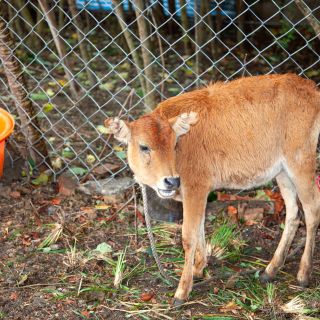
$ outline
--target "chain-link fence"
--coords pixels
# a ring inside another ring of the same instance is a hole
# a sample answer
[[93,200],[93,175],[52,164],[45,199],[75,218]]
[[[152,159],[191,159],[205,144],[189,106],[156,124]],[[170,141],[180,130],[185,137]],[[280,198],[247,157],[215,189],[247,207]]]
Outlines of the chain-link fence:
[[[69,169],[80,179],[90,179],[111,178],[127,170],[124,147],[115,142],[103,126],[104,118],[116,115],[132,120],[151,109],[160,101],[169,97],[218,80],[226,80],[247,75],[294,72],[320,83],[320,4],[318,0],[233,0],[211,1],[183,0],[108,0],[26,0],[2,0],[0,22],[8,37],[0,40],[0,48],[10,46],[10,56],[17,59],[22,69],[9,70],[5,62],[0,67],[0,104],[16,117],[18,130],[10,140],[9,151],[13,160],[22,155],[28,162],[28,170],[45,163],[56,175]],[[15,80],[23,71],[25,82],[23,89],[33,104],[32,110],[26,109],[21,114],[21,103],[8,83],[8,72]],[[37,143],[42,139],[46,142],[49,158],[38,150]],[[27,126],[39,136],[32,140],[26,132]],[[37,164],[30,160],[31,150],[36,154]]]

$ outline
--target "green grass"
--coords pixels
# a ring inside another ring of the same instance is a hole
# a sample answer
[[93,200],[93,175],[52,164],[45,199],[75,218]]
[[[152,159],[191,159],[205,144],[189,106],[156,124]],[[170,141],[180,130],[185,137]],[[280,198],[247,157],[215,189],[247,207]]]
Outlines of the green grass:
[[213,232],[210,238],[209,243],[209,248],[208,248],[213,256],[220,260],[228,259],[234,262],[240,259],[242,249],[245,244],[243,240],[240,237],[240,233],[235,224],[232,224],[228,221],[223,221]]

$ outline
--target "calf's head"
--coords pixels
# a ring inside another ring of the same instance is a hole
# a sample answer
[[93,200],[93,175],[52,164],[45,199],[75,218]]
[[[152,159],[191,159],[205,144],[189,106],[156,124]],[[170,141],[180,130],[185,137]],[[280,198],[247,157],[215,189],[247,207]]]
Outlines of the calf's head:
[[105,121],[105,125],[110,128],[116,139],[127,144],[128,144],[128,161],[137,181],[147,185],[154,189],[161,198],[169,198],[174,197],[180,185],[180,177],[176,170],[176,155],[175,148],[178,138],[189,131],[191,125],[197,123],[197,115],[194,111],[189,113],[184,113],[174,118],[168,120],[154,114],[144,116],[135,121],[129,123],[118,118],[110,118]]

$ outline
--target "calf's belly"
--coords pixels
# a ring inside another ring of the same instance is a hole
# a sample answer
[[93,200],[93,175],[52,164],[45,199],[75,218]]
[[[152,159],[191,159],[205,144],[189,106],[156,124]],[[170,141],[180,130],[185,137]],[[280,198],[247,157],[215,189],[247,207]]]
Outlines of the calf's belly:
[[263,185],[270,181],[278,175],[283,169],[281,162],[280,161],[261,169],[258,169],[250,168],[250,170],[241,170],[241,166],[237,171],[229,169],[219,175],[215,175],[213,179],[213,189],[249,189]]

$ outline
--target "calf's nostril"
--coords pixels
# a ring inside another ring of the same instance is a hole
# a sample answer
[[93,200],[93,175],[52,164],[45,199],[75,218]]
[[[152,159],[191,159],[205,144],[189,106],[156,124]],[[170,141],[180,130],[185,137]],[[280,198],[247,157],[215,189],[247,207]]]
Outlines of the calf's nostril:
[[164,184],[167,186],[165,187],[172,188],[179,188],[180,184],[180,178],[178,177],[168,177],[164,178]]

